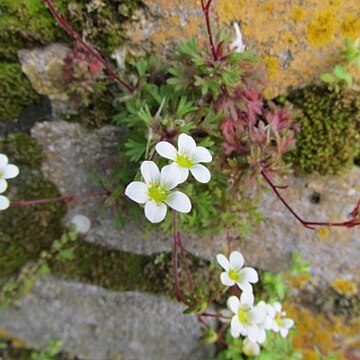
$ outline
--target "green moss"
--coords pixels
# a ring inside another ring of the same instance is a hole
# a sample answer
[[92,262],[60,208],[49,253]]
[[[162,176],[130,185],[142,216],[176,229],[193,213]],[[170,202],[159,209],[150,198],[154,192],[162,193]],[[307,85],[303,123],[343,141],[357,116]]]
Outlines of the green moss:
[[[49,249],[53,240],[57,238],[64,231],[60,219],[65,215],[66,205],[61,202],[49,202],[51,203],[33,205],[21,207],[11,207],[5,211],[0,212],[0,266],[2,270],[0,276],[0,282],[12,275],[30,261],[37,260],[42,250]],[[0,152],[9,155],[11,163],[20,165],[20,175],[11,181],[10,190],[6,194],[13,201],[27,200],[59,196],[57,188],[50,182],[43,178],[39,168],[41,155],[32,139],[23,134],[16,134],[4,139],[0,139]],[[28,147],[29,154],[25,154]],[[34,162],[30,159],[34,156]]]
[[319,86],[309,86],[302,89],[292,92],[288,98],[302,114],[296,119],[299,123],[301,127],[301,131],[296,135],[297,143],[297,149],[290,155],[290,159],[298,169],[308,173],[331,174],[337,173],[343,169],[352,165],[354,159],[360,150],[360,105],[360,97],[355,93],[348,91],[349,92],[336,93]]
[[7,120],[19,116],[23,107],[29,105],[39,99],[39,95],[36,94],[32,88],[30,83],[25,75],[22,73],[20,65],[16,63],[0,62],[0,120]]

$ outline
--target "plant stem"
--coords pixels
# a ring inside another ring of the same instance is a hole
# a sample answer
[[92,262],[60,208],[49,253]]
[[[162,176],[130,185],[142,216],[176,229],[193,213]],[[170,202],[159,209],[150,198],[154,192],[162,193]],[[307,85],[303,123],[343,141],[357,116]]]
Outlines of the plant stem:
[[178,241],[181,252],[181,255],[182,261],[184,265],[188,283],[191,293],[193,294],[195,293],[195,289],[192,278],[189,263],[187,257],[186,252],[182,244],[180,233],[178,233]]
[[63,29],[77,41],[105,67],[113,79],[126,89],[129,93],[133,93],[135,89],[120,78],[118,74],[113,70],[111,65],[105,60],[101,56],[95,49],[84,41],[81,37],[62,16],[58,13],[51,0],[44,0],[44,2],[47,6],[55,19],[56,19]]
[[184,302],[183,296],[182,296],[180,288],[180,284],[178,270],[178,241],[177,220],[177,213],[175,210],[173,213],[173,274],[175,286],[175,293],[176,297],[179,302]]
[[207,0],[206,6],[205,4],[205,0],[201,0],[201,4],[202,8],[205,18],[206,25],[209,42],[210,43],[211,53],[214,61],[217,61],[218,59],[217,53],[215,47],[212,35],[211,25],[210,22],[209,11],[212,1],[213,0]]
[[77,195],[73,195],[54,197],[38,199],[36,199],[24,201],[11,202],[11,206],[14,207],[22,207],[31,205],[40,204],[56,201],[60,201],[71,202],[81,199],[87,198],[98,197],[105,197],[109,195],[108,193],[102,193],[100,194],[91,194]]
[[262,169],[261,174],[271,188],[278,198],[294,217],[305,227],[314,231],[316,226],[340,227],[344,227],[351,228],[360,225],[360,220],[357,219],[358,214],[360,206],[360,199],[356,206],[352,212],[352,217],[350,220],[342,222],[329,222],[309,221],[302,219],[292,208],[282,196],[279,191],[277,186],[273,183],[271,179],[266,172]]

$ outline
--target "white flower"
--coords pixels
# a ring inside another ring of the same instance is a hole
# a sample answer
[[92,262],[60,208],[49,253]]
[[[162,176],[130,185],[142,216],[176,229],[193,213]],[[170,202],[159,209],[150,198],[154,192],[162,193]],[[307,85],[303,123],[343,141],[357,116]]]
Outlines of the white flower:
[[244,52],[246,47],[245,46],[243,42],[242,37],[241,31],[238,23],[235,22],[234,24],[235,32],[235,38],[231,45],[230,44],[230,48],[236,52],[242,53],[243,52]]
[[241,294],[240,299],[235,296],[230,297],[227,302],[228,307],[234,314],[231,320],[231,325],[230,329],[232,336],[236,338],[240,336],[240,335],[248,337],[250,341],[255,342],[262,343],[265,341],[266,335],[265,330],[259,325],[264,321],[266,314],[264,308],[257,306],[253,307],[254,297],[252,293],[246,291]]
[[0,193],[2,193],[7,189],[8,185],[6,180],[9,179],[15,178],[19,174],[19,170],[17,166],[10,164],[8,164],[8,158],[5,154],[0,154]]
[[280,332],[281,335],[284,339],[288,334],[289,329],[294,325],[294,321],[292,319],[286,318],[285,319],[286,313],[282,311],[282,305],[278,302],[273,303],[273,308],[275,312],[275,317],[272,330],[275,332]]
[[175,171],[179,172],[179,183],[182,183],[188,178],[189,170],[198,182],[205,183],[209,182],[211,175],[209,171],[205,166],[199,163],[208,163],[212,161],[212,157],[209,151],[205,147],[197,146],[194,140],[191,136],[184,134],[180,134],[178,141],[178,151],[170,142],[162,141],[157,144],[155,148],[159,155],[163,157],[175,161],[171,165]]
[[0,195],[0,212],[1,210],[5,210],[10,206],[10,202],[7,197],[6,197],[2,195]]
[[274,325],[275,318],[276,312],[273,306],[264,302],[265,301],[261,301],[257,304],[259,307],[263,307],[266,313],[266,316],[263,323],[261,324],[264,329],[267,330],[272,330]]
[[225,256],[221,254],[217,254],[217,260],[220,265],[225,271],[221,273],[220,279],[222,283],[226,286],[232,286],[237,284],[240,289],[244,291],[252,292],[252,287],[250,283],[254,283],[258,282],[258,274],[254,269],[250,267],[246,267],[242,268],[244,263],[244,259],[242,255],[239,251],[234,251],[230,254],[229,261]]
[[144,161],[141,166],[141,172],[144,182],[136,181],[130,183],[125,190],[125,195],[134,201],[141,204],[145,204],[145,215],[148,220],[153,223],[159,223],[165,218],[167,211],[167,205],[178,212],[187,213],[191,212],[191,202],[187,195],[179,191],[170,191],[178,185],[178,173],[169,165],[162,168],[161,173],[156,164],[151,161]]
[[245,339],[243,342],[243,347],[242,349],[244,354],[249,357],[252,356],[258,356],[260,353],[260,347],[258,343],[254,342],[252,342],[249,338],[245,338]]
[[88,217],[78,214],[73,217],[71,221],[71,224],[75,225],[76,231],[81,234],[86,234],[89,230],[91,226],[91,222]]

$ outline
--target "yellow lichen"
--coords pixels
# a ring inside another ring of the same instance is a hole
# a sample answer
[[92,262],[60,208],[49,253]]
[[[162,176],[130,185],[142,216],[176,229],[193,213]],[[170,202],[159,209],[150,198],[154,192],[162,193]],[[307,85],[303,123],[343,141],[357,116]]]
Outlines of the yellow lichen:
[[24,348],[26,345],[26,341],[13,335],[10,331],[6,330],[7,329],[0,328],[0,338],[7,341],[11,342],[12,347],[17,348]]
[[331,284],[332,288],[338,293],[341,295],[349,296],[356,295],[358,292],[358,288],[356,283],[352,281],[347,280],[338,278],[334,280]]
[[235,20],[241,20],[241,18],[239,15],[239,8],[243,6],[244,6],[245,1],[243,0],[222,0],[216,2],[216,12],[223,22],[228,23]]
[[287,283],[291,286],[298,289],[304,289],[311,279],[311,275],[308,273],[304,273],[306,274],[302,274],[295,276],[292,277],[287,280]]
[[360,15],[354,14],[349,14],[347,15],[346,15],[344,20],[341,24],[340,29],[341,33],[343,36],[348,38],[353,41],[359,36],[360,32]]
[[268,55],[263,58],[268,74],[268,76],[270,80],[275,78],[279,75],[280,69],[280,65],[278,59],[274,56]]
[[310,44],[314,46],[321,46],[326,44],[332,40],[333,38],[336,26],[337,20],[336,14],[330,9],[323,9],[323,10],[316,12],[308,25],[307,30],[307,38]]
[[343,1],[341,0],[329,0],[329,5],[335,7],[341,7],[343,3]]
[[300,6],[294,6],[291,13],[291,18],[296,22],[294,23],[298,23],[303,19],[305,15],[305,11],[304,7]]
[[321,238],[328,238],[330,234],[330,232],[329,227],[320,227],[316,229],[316,231]]

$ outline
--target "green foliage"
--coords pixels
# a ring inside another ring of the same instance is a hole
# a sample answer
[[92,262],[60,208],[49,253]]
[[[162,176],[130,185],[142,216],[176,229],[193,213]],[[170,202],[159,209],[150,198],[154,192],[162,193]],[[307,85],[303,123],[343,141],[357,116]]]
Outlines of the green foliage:
[[60,352],[64,344],[65,343],[61,340],[57,339],[52,339],[48,341],[47,351],[41,352],[33,351],[31,354],[31,360],[56,360],[57,356]]
[[34,91],[25,75],[22,73],[20,64],[8,62],[1,62],[1,56],[0,58],[0,120],[7,120],[15,118],[20,115],[23,107],[31,104],[40,98]]
[[349,90],[338,93],[322,87],[312,85],[291,93],[288,98],[301,113],[296,119],[301,127],[301,131],[296,135],[297,145],[297,149],[293,152],[289,158],[295,165],[299,169],[309,173],[332,174],[337,173],[343,169],[352,165],[354,157],[360,152],[359,138],[360,120],[359,104],[360,98],[357,93]]

